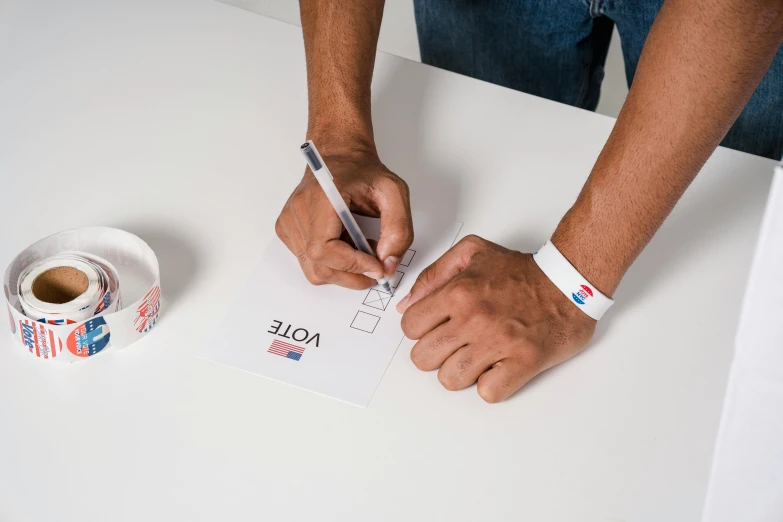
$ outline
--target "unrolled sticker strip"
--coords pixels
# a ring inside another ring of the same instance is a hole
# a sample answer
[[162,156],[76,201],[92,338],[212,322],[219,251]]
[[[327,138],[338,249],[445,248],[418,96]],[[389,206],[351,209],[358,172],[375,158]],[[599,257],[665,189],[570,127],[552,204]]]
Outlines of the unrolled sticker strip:
[[[3,285],[9,317],[11,334],[24,349],[41,360],[71,362],[92,356],[109,348],[124,348],[146,335],[156,325],[160,311],[160,281],[158,260],[150,247],[138,237],[125,231],[104,227],[91,227],[60,232],[35,243],[16,256],[5,271]],[[67,302],[47,302],[37,298],[33,289],[36,279],[48,270],[67,266],[84,274],[86,291]],[[130,296],[134,301],[123,308],[120,294],[125,292],[117,267],[122,268],[143,291]]]

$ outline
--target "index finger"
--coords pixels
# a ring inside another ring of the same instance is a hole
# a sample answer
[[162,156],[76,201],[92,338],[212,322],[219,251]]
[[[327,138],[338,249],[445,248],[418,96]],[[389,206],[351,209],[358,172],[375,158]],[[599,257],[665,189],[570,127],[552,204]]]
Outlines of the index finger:
[[402,318],[401,324],[404,334],[410,339],[418,340],[425,336],[425,335],[450,319],[449,310],[449,302],[443,294],[445,293],[443,287],[428,295],[409,307],[405,312]]
[[299,222],[300,231],[305,239],[305,256],[313,263],[327,267],[339,272],[366,274],[370,277],[379,278],[383,271],[381,263],[374,257],[355,249],[347,243],[341,240],[341,236],[344,229],[341,221],[323,193],[316,197],[315,209],[310,212],[306,223]]
[[466,268],[474,254],[479,247],[482,240],[476,236],[471,235],[464,238],[451,248],[437,260],[421,272],[408,295],[398,303],[397,308],[398,312],[404,312],[417,302],[443,286]]

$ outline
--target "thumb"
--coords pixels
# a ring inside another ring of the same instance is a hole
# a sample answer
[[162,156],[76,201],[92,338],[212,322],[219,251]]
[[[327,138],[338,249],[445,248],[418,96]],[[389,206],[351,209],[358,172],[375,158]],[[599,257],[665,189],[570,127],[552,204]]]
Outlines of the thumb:
[[389,180],[380,187],[376,194],[376,204],[380,213],[380,235],[376,251],[378,259],[383,263],[385,275],[393,275],[402,258],[413,242],[414,233],[407,187],[401,179]]
[[444,285],[467,267],[474,254],[478,249],[480,239],[475,236],[466,236],[431,265],[421,272],[408,295],[399,302],[396,308],[402,314],[412,305]]

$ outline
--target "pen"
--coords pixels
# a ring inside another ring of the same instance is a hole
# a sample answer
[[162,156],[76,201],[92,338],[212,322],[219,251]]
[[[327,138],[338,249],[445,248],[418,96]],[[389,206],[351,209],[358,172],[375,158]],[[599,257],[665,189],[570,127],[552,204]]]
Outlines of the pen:
[[[339,192],[333,181],[333,177],[325,164],[312,140],[308,140],[300,149],[317,180],[357,248],[365,253],[375,257],[371,247]],[[392,290],[387,278],[383,276],[376,281],[391,295]]]

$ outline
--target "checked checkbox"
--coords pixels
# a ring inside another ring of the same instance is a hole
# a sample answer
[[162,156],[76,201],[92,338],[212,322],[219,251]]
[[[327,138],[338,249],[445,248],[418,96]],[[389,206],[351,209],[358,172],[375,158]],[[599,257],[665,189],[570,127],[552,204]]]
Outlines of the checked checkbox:
[[392,294],[389,294],[383,291],[372,288],[369,291],[363,302],[364,305],[384,311],[385,311],[392,298]]

